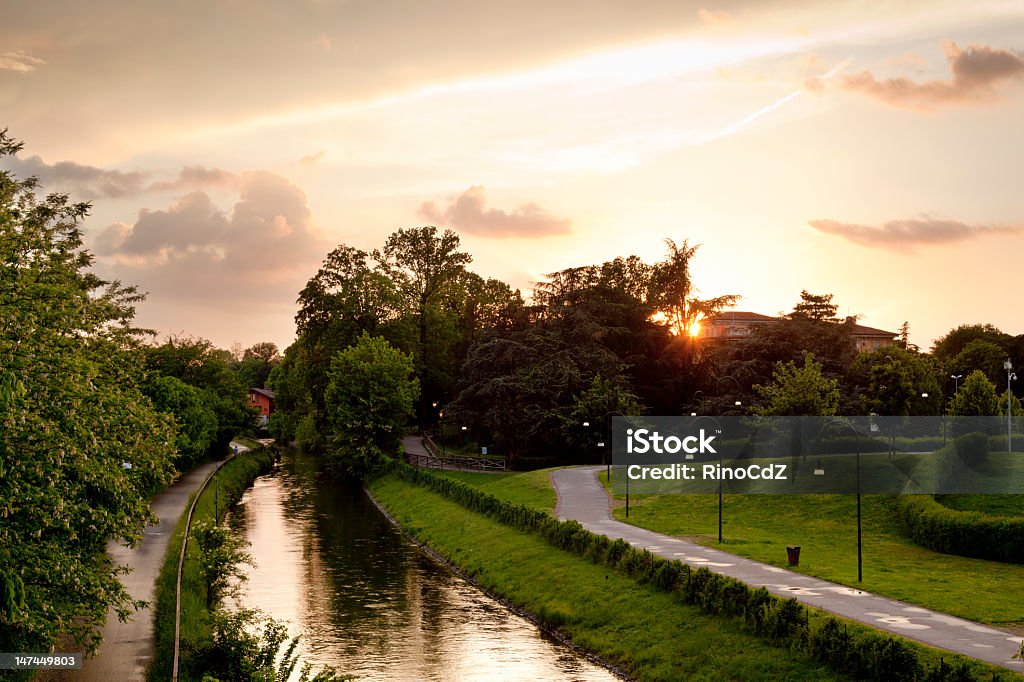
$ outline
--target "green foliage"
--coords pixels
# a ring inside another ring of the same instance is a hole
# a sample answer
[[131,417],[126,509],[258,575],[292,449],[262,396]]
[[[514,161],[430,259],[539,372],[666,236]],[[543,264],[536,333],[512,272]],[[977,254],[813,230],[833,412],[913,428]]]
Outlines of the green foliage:
[[948,411],[949,415],[970,416],[987,416],[1000,414],[1000,407],[994,384],[989,380],[981,370],[975,370],[965,379],[956,394],[950,401]]
[[[84,249],[78,224],[88,213],[89,205],[71,203],[66,195],[52,194],[40,199],[36,179],[20,180],[0,169],[0,651],[45,651],[59,636],[72,636],[85,650],[95,650],[109,607],[126,618],[137,605],[118,580],[119,569],[103,553],[108,540],[136,543],[150,517],[148,496],[171,480],[174,433],[173,422],[157,413],[140,389],[144,377],[139,355],[139,331],[132,326],[135,305],[144,298],[133,288],[102,280],[90,271],[93,256]],[[15,154],[21,147],[0,130],[0,157]]]
[[860,397],[864,411],[887,416],[938,415],[942,410],[941,369],[932,358],[897,346],[890,346],[879,350],[858,354],[850,369],[849,377]]
[[773,384],[766,386],[757,385],[754,387],[766,404],[757,410],[759,414],[766,415],[800,416],[809,415],[834,415],[840,398],[836,380],[827,378],[822,375],[822,365],[814,360],[814,355],[805,352],[803,367],[798,367],[793,361],[786,364],[779,363],[773,375]]
[[227,451],[228,444],[235,435],[245,430],[253,423],[254,414],[249,410],[245,390],[236,373],[231,369],[226,352],[218,350],[208,340],[170,336],[163,344],[145,347],[146,366],[152,374],[164,377],[173,377],[198,390],[203,394],[202,400],[212,411],[216,419],[216,427],[213,439],[204,455],[221,456]]
[[217,428],[217,416],[208,401],[208,394],[172,376],[152,375],[142,389],[159,412],[172,414],[178,427],[175,447],[177,454],[175,461],[179,469],[188,470],[207,455],[213,445]]
[[1024,563],[1024,517],[993,516],[979,512],[954,510],[941,504],[933,497],[926,495],[905,495],[898,497],[896,508],[899,521],[905,533],[917,544],[939,552],[1012,563]]
[[841,320],[837,317],[838,305],[832,303],[833,294],[812,294],[805,290],[801,290],[801,301],[795,305],[793,311],[787,316],[791,319],[803,319],[816,322],[831,323],[837,323]]
[[[189,542],[181,579],[181,662],[179,679],[184,682],[202,677],[203,662],[199,657],[212,643],[211,613],[207,605],[207,593],[198,546],[193,542]],[[255,478],[271,469],[276,455],[276,449],[262,447],[232,458],[219,468],[196,501],[193,524],[217,524],[239,499]],[[170,678],[175,630],[175,603],[178,563],[187,517],[182,514],[170,539],[162,567],[156,582],[154,624],[155,653],[147,674],[147,679],[162,682]]]
[[332,360],[327,391],[327,408],[332,431],[332,459],[335,467],[357,477],[365,476],[373,467],[381,455],[396,454],[408,418],[412,416],[414,403],[419,394],[419,383],[415,377],[412,358],[394,348],[384,338],[372,337],[364,333],[355,345],[339,352]]
[[[300,637],[288,638],[286,625],[255,610],[243,609],[236,611],[218,611],[213,614],[212,647],[203,653],[209,662],[203,682],[287,682],[292,679],[293,674],[300,661],[296,651]],[[300,670],[298,682],[338,682],[355,679],[351,676],[341,674],[331,667],[326,667],[314,675],[311,664],[305,663]]]
[[244,564],[255,566],[254,560],[245,550],[247,543],[234,536],[228,529],[214,521],[201,521],[193,524],[191,536],[199,551],[199,561],[204,582],[207,608],[212,608],[220,604],[224,597],[238,595],[242,584],[248,579],[242,566]]

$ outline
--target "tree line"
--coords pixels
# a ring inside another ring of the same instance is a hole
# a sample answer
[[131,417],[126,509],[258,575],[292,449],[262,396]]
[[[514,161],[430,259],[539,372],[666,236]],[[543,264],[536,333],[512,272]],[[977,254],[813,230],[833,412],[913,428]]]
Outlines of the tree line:
[[[62,194],[43,194],[36,178],[20,179],[0,169],[0,651],[46,652],[60,637],[70,636],[88,652],[98,648],[100,629],[111,606],[123,618],[142,605],[125,590],[118,577],[124,571],[104,554],[109,539],[132,545],[140,541],[145,525],[153,520],[149,499],[201,460],[223,456],[232,437],[254,425],[254,415],[247,405],[245,385],[266,380],[278,351],[261,343],[234,356],[201,339],[170,338],[155,344],[153,334],[134,325],[135,308],[145,297],[133,287],[100,278],[91,269],[93,256],[84,246],[80,224],[91,208]],[[23,146],[0,129],[0,158],[16,154]]]
[[1013,337],[989,325],[965,325],[952,330],[925,353],[909,342],[909,324],[904,324],[893,344],[872,352],[857,352],[854,318],[840,319],[832,295],[803,292],[791,311],[739,340],[719,342],[695,334],[699,324],[740,301],[738,294],[702,299],[690,269],[700,245],[667,239],[664,258],[651,264],[634,255],[550,273],[534,287],[528,299],[507,284],[475,274],[455,232],[428,226],[396,230],[379,250],[365,251],[342,244],[332,251],[298,296],[297,337],[269,378],[279,407],[269,426],[274,435],[325,455],[336,467],[360,474],[382,454],[394,454],[405,425],[447,430],[509,457],[521,467],[577,462],[596,456],[611,414],[629,414],[831,414],[936,415],[948,411],[964,414],[999,414],[1002,361],[1024,362],[1024,335]]

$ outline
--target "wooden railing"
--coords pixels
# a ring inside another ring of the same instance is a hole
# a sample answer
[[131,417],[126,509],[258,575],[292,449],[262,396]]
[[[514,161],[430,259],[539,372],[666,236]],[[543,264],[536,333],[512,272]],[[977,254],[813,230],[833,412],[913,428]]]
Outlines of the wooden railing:
[[429,436],[424,436],[422,442],[426,453],[407,453],[407,460],[412,466],[429,468],[463,470],[488,471],[506,471],[507,465],[505,457],[491,456],[460,455],[443,453]]

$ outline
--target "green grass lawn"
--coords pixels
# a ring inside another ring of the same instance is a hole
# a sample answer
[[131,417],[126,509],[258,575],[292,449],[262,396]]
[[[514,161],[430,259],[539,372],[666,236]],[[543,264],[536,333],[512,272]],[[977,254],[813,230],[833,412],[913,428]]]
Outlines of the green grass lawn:
[[557,496],[551,483],[549,475],[550,469],[529,472],[488,473],[472,472],[440,471],[436,473],[468,484],[492,494],[502,500],[553,513],[557,502]]
[[[514,602],[570,635],[574,642],[628,668],[641,680],[756,680],[761,679],[816,680],[844,679],[801,654],[775,647],[741,629],[739,622],[708,616],[672,596],[552,547],[539,537],[512,529],[429,491],[389,476],[372,484],[371,491],[408,530],[463,569],[488,590]],[[445,474],[475,484],[479,479],[497,492],[513,491],[508,499],[554,499],[538,493],[539,483],[547,481],[547,471],[522,474],[493,475],[457,473]]]
[[[801,545],[800,566],[793,570],[977,621],[1024,631],[1024,566],[942,554],[918,546],[902,535],[896,520],[893,497],[868,495],[862,497],[862,513],[864,582],[857,585],[856,496],[850,495],[724,495],[723,507],[723,550],[778,566],[787,567],[786,545]],[[718,498],[714,495],[631,495],[629,523],[669,535],[689,538],[703,545],[717,546]],[[624,496],[616,495],[615,517],[625,522]],[[1005,496],[1002,505],[1018,507],[1020,496]],[[964,503],[979,506],[976,495]]]
[[[980,622],[1024,631],[1024,565],[1007,564],[938,553],[918,546],[902,535],[895,519],[893,497],[866,495],[862,498],[864,582],[857,585],[856,522],[856,498],[851,495],[725,495],[723,512],[724,550],[781,567],[787,567],[786,545],[801,545],[801,565],[794,570]],[[708,546],[717,546],[717,495],[631,495],[630,523],[670,535],[691,539]],[[547,470],[529,472],[498,474],[451,472],[443,473],[509,501],[552,512],[557,501]],[[1023,513],[1024,496],[947,496],[941,501],[948,506],[1004,514]],[[615,517],[625,522],[624,496],[616,495]]]

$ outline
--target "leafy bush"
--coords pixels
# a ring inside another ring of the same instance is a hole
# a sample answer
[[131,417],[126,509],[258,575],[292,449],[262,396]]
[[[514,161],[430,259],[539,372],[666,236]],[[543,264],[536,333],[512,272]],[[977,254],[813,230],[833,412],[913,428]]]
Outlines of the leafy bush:
[[896,503],[897,517],[903,531],[915,544],[943,553],[1014,563],[1024,563],[1024,518],[1014,517],[991,516],[978,512],[953,510],[942,505],[931,496],[923,495],[904,495],[898,497]]

